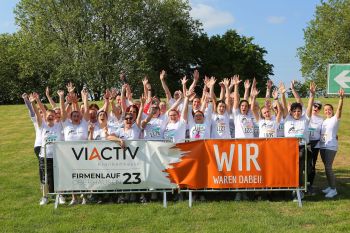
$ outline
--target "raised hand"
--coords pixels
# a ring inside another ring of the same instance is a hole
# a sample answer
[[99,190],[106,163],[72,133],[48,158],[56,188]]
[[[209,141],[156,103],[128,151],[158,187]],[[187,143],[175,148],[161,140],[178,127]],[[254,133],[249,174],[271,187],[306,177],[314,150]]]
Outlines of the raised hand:
[[108,100],[109,99],[110,99],[112,95],[110,90],[108,89],[106,89],[105,93],[103,97],[103,98]]
[[199,80],[199,72],[196,68],[196,70],[194,70],[193,75],[194,80],[197,81]]
[[209,81],[208,86],[207,84],[208,88],[210,88],[214,86],[216,82],[216,78],[212,76]]
[[291,83],[291,87],[290,87],[293,91],[295,89],[295,85],[297,81],[296,80],[292,80]]
[[228,78],[224,78],[224,80],[222,82],[225,87],[229,87],[230,83],[230,80]]
[[279,85],[279,89],[278,87],[279,91],[280,94],[285,94],[286,90],[285,86],[283,82],[282,81]]
[[88,131],[92,133],[93,131],[94,133],[94,123],[93,125],[90,121],[88,127]]
[[111,98],[114,99],[116,98],[117,94],[117,89],[115,88],[111,88]]
[[64,95],[64,91],[62,90],[58,90],[57,93],[59,97],[63,97]]
[[272,93],[272,95],[274,99],[278,99],[278,92],[277,88],[275,88]]
[[317,85],[313,82],[310,82],[310,89],[309,87],[310,93],[314,95],[315,94]]
[[34,103],[36,99],[34,96],[34,93],[30,93],[29,97],[29,101],[32,103]]
[[340,88],[338,92],[339,96],[339,97],[343,99],[345,95],[344,89],[342,88]]
[[246,81],[245,79],[244,85],[245,89],[249,89],[251,85],[250,81],[248,78]]
[[163,69],[160,73],[160,80],[164,80],[166,76],[166,71],[164,70]]
[[209,77],[207,76],[205,76],[204,81],[205,86],[207,86],[207,85],[209,81]]
[[73,83],[71,82],[69,82],[66,86],[68,93],[70,93],[74,92],[75,87]]
[[186,81],[188,81],[186,76],[184,76],[181,80],[181,84],[184,85],[188,82]]
[[268,80],[266,84],[267,89],[271,90],[273,83],[271,80]]
[[82,98],[88,98],[88,90],[84,88],[83,90],[82,88],[81,94]]
[[141,104],[144,105],[146,101],[146,99],[143,93],[140,98]]
[[252,97],[256,97],[260,92],[257,88],[253,87],[251,91],[251,95]]
[[32,93],[32,94],[35,99],[38,100],[39,98],[39,94],[35,92]]
[[24,99],[27,99],[28,97],[27,93],[23,93],[21,97]]
[[144,85],[148,84],[148,78],[146,75],[142,80],[143,85],[146,86]]
[[45,92],[46,96],[50,96],[49,86],[48,88],[47,86]]
[[239,79],[239,75],[234,75],[233,78],[233,84],[236,85],[240,85],[238,84],[242,82],[243,81]]

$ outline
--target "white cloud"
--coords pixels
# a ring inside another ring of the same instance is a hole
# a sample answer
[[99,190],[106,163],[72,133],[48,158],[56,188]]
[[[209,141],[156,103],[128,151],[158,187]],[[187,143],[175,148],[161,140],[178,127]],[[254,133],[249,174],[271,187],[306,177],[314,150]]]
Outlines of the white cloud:
[[193,18],[196,19],[200,20],[203,24],[204,30],[209,30],[213,29],[218,28],[232,24],[235,20],[233,16],[231,13],[219,10],[211,6],[198,3],[200,4],[192,4],[192,9],[190,13]]
[[270,16],[267,18],[267,22],[271,24],[282,24],[286,21],[286,17],[282,16]]

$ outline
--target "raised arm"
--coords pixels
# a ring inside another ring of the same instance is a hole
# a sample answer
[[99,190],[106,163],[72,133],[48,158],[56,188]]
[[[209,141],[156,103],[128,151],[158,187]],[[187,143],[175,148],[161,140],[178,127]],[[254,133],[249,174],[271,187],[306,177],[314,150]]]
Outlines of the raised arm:
[[181,80],[183,94],[185,97],[187,90],[186,84],[187,82],[188,81],[186,76],[184,76]]
[[229,115],[231,112],[231,101],[229,88],[230,84],[230,80],[227,78],[225,78],[223,82],[225,90],[225,101],[226,107],[226,111]]
[[53,100],[50,95],[50,92],[49,87],[46,87],[46,89],[45,93],[48,100],[53,110],[53,108],[56,108],[56,104]]
[[188,122],[188,111],[189,99],[191,95],[194,95],[193,89],[191,89],[186,93],[184,101],[184,106],[182,110],[181,117],[185,122]]
[[126,93],[126,85],[128,84],[124,84],[122,85],[121,96],[121,103],[122,111],[125,112],[126,112],[127,107],[126,102],[126,95],[125,97]]
[[144,90],[144,96],[147,100],[152,97],[150,96],[148,96],[148,78],[146,75],[142,81]]
[[168,104],[172,96],[171,97],[171,93],[167,85],[165,80],[166,76],[166,74],[165,70],[162,70],[160,73],[160,80],[164,91],[167,99]]
[[232,81],[234,85],[234,100],[233,107],[234,109],[238,109],[239,107],[240,96],[239,93],[239,82],[240,84],[241,80],[239,80],[239,75],[234,75],[233,79],[231,79],[231,83]]
[[222,102],[225,98],[225,91],[226,91],[223,81],[222,81],[220,82],[219,83],[220,89],[220,93],[219,100],[222,100]]
[[198,82],[199,78],[199,72],[198,70],[194,70],[193,75],[193,81],[189,89],[194,89]]
[[29,99],[30,102],[34,112],[35,113],[36,121],[38,125],[38,127],[41,127],[42,123],[42,119],[35,103],[36,99],[34,95],[32,94],[30,94]]
[[36,101],[40,109],[43,113],[44,117],[46,114],[46,109],[44,105],[44,103],[43,105],[40,99],[39,94],[38,94],[35,92],[32,94]]
[[266,93],[265,97],[266,99],[270,99],[271,95],[270,95],[272,87],[273,84],[271,80],[269,79],[266,84]]
[[140,98],[140,102],[141,102],[137,117],[136,121],[136,125],[137,124],[139,128],[142,128],[141,122],[142,114],[144,109],[145,101],[146,103],[146,98],[142,95]]
[[312,114],[312,108],[314,100],[314,98],[316,90],[316,86],[314,82],[310,82],[310,89],[309,87],[310,92],[310,96],[308,102],[307,110],[306,111],[306,115],[310,118]]
[[81,95],[84,106],[84,113],[83,118],[87,121],[89,121],[89,117],[88,104],[88,90],[84,88],[81,92]]
[[59,97],[59,101],[61,113],[61,121],[64,122],[66,120],[67,116],[66,107],[65,109],[64,100],[64,91],[62,90],[58,90],[57,93]]
[[29,112],[30,117],[34,117],[35,115],[35,113],[31,105],[31,103],[28,98],[28,96],[25,92],[24,94],[23,92],[22,97]]
[[285,86],[283,82],[282,81],[279,85],[279,92],[281,96],[282,104],[282,109],[283,115],[282,113],[283,118],[287,118],[286,117],[288,113],[288,108],[286,98],[285,96],[286,90]]
[[251,84],[249,79],[247,79],[246,81],[245,79],[244,86],[245,90],[243,99],[248,101],[249,97],[249,93]]
[[274,89],[272,93],[273,98],[275,103],[276,103],[277,107],[277,111],[276,120],[277,123],[280,123],[281,118],[283,114],[283,110],[279,101],[278,100],[278,90],[276,89]]
[[343,99],[345,94],[343,89],[341,87],[338,93],[339,95],[339,100],[337,110],[335,114],[335,115],[339,120],[341,117],[343,105]]
[[259,112],[259,108],[257,104],[256,103],[256,98],[260,91],[257,90],[255,86],[253,89],[252,87],[251,94],[251,110],[255,119],[257,120],[255,121],[259,121],[260,119]]
[[303,104],[299,94],[298,93],[295,89],[296,80],[292,80],[291,83],[291,90],[294,97],[295,98],[297,103]]

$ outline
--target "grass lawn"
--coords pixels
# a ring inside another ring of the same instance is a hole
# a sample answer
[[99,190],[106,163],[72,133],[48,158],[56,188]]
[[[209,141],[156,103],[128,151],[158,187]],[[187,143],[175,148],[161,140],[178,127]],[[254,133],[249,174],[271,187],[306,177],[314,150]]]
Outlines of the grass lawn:
[[[129,204],[93,204],[73,206],[62,205],[55,211],[52,203],[46,206],[39,206],[40,193],[38,174],[38,163],[33,151],[34,135],[34,129],[24,105],[6,106],[0,106],[0,204],[0,232],[273,232],[350,232],[350,114],[349,99],[345,99],[344,107],[339,132],[340,147],[337,154],[334,165],[337,179],[337,187],[339,194],[334,200],[326,200],[319,191],[326,186],[326,180],[321,159],[318,160],[318,167],[315,185],[318,191],[317,195],[313,197],[305,197],[302,208],[292,201],[285,199],[270,201],[264,199],[260,201],[244,201],[240,202],[228,201],[217,201],[195,202],[192,208],[188,208],[188,202],[168,202],[168,208],[163,208],[161,201],[144,205],[135,203]],[[338,99],[321,99],[322,103],[333,103],[336,107]]]

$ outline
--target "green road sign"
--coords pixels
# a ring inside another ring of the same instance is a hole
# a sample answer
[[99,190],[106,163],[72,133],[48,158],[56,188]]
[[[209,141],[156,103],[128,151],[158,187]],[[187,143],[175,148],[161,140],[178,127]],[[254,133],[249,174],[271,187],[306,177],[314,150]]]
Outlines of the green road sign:
[[341,86],[344,90],[346,94],[350,94],[350,64],[329,64],[328,69],[328,82],[327,93],[330,94],[338,94],[338,92]]

